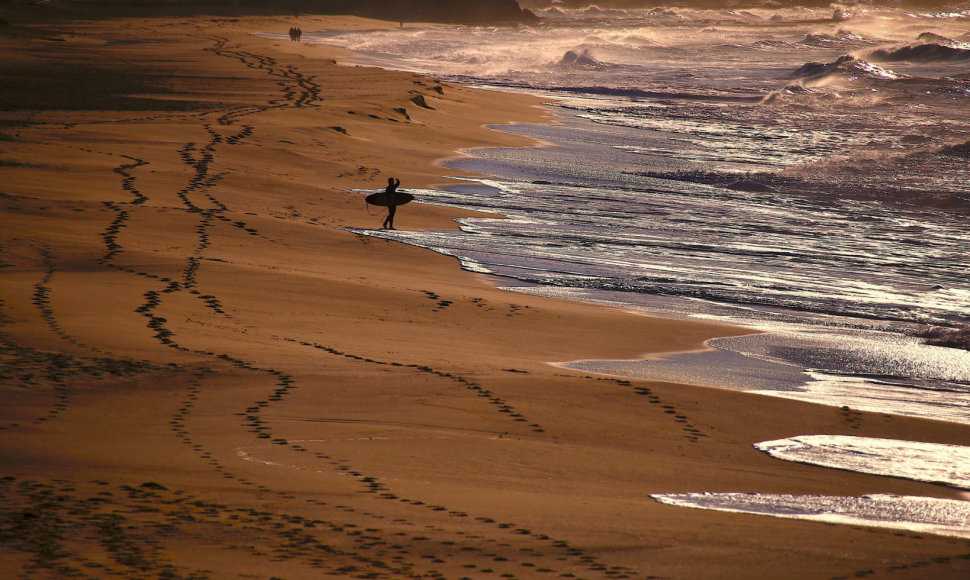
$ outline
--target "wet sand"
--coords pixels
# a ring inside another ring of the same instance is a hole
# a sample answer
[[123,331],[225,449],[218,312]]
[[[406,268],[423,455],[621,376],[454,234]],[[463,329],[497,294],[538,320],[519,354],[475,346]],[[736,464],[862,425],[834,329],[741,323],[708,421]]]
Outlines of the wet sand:
[[[381,225],[352,188],[378,188],[396,176],[404,189],[443,183],[440,160],[468,147],[530,145],[527,139],[484,129],[483,125],[544,119],[533,98],[479,91],[412,75],[335,64],[339,51],[252,36],[293,26],[291,19],[200,17],[86,21],[52,20],[47,13],[6,6],[0,37],[4,91],[0,125],[0,567],[5,577],[178,578],[459,577],[706,578],[965,578],[970,570],[970,541],[904,531],[685,509],[659,504],[649,494],[713,491],[834,495],[897,494],[963,499],[963,492],[942,486],[779,461],[751,447],[756,442],[807,434],[857,435],[965,445],[968,427],[827,407],[682,384],[609,378],[547,364],[580,359],[629,359],[648,353],[695,350],[711,337],[744,334],[744,329],[636,316],[620,310],[505,292],[446,257],[348,232]],[[457,210],[413,204],[398,209],[399,229],[453,228]],[[302,30],[396,25],[356,19],[301,17]]]

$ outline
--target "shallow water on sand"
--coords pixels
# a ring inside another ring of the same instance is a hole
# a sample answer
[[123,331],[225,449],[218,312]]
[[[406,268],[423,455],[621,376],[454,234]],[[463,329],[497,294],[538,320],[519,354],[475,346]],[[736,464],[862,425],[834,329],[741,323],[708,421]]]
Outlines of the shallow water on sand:
[[[734,388],[861,409],[970,423],[970,351],[928,345],[912,335],[929,323],[945,324],[970,311],[958,292],[967,282],[955,279],[964,266],[958,245],[970,238],[962,221],[944,216],[933,223],[940,236],[921,245],[890,232],[898,213],[876,207],[861,225],[827,203],[803,201],[793,205],[763,194],[741,194],[688,184],[681,190],[668,187],[621,191],[603,186],[540,183],[504,176],[482,181],[490,188],[472,187],[451,191],[414,191],[423,201],[502,213],[507,219],[464,219],[461,232],[382,232],[372,233],[458,257],[466,269],[520,280],[519,291],[642,309],[659,315],[698,318],[741,324],[769,334],[710,341],[713,347],[745,356],[735,358],[726,353],[686,354],[661,360],[571,362],[568,366],[596,372]],[[771,224],[754,216],[768,213],[775,217]],[[559,209],[563,202],[576,209],[565,214]],[[936,255],[926,249],[935,245],[941,248]]]
[[689,493],[685,494],[656,494],[651,496],[658,502],[678,506],[810,520],[832,523],[862,525],[895,529],[902,529],[965,538],[970,538],[970,502],[913,496],[873,495],[858,497],[832,496],[800,496],[776,494],[718,493]]

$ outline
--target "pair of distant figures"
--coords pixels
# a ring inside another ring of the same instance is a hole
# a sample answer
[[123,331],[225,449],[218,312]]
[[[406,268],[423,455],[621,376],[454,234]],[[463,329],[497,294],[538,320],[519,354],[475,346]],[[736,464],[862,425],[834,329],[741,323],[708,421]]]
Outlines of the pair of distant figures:
[[289,30],[289,36],[291,41],[299,42],[301,40],[302,32],[301,28],[295,27],[291,27]]
[[397,188],[400,184],[400,180],[392,177],[388,179],[388,184],[384,191],[371,194],[366,197],[365,201],[371,205],[387,207],[388,213],[382,225],[382,229],[395,229],[393,223],[397,206],[405,204],[414,199],[413,196],[407,193],[397,191]]

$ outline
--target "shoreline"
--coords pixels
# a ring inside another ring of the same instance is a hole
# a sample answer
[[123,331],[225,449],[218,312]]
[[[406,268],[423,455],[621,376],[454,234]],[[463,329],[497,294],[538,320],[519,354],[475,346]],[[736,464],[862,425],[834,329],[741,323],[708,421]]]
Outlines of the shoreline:
[[[966,427],[834,409],[682,384],[592,377],[551,367],[544,361],[626,356],[694,347],[730,327],[635,316],[617,309],[507,292],[462,269],[450,257],[345,231],[378,225],[346,190],[400,177],[405,187],[441,184],[440,153],[528,142],[483,126],[532,118],[535,99],[479,91],[410,74],[331,65],[327,50],[257,39],[251,30],[288,25],[290,18],[243,18],[233,22],[170,18],[125,20],[158,44],[117,46],[118,22],[71,23],[72,36],[57,42],[41,40],[42,22],[16,28],[26,37],[0,36],[19,60],[5,69],[18,74],[77,54],[100,67],[77,66],[68,88],[121,78],[103,94],[80,96],[82,109],[64,109],[50,96],[36,110],[0,111],[3,189],[0,208],[10,229],[0,238],[3,366],[0,460],[0,569],[14,574],[124,576],[165,572],[182,577],[413,577],[530,577],[568,574],[588,578],[637,577],[818,578],[872,569],[905,577],[964,577],[970,545],[945,536],[664,507],[647,494],[716,491],[839,494],[887,493],[957,499],[962,493],[935,485],[789,463],[767,457],[750,444],[810,432],[897,437],[956,444],[966,440]],[[428,205],[408,206],[396,217],[400,228],[443,228],[469,212]],[[153,96],[154,109],[132,109],[131,87]],[[435,109],[422,109],[410,100],[418,93]]]
[[[959,401],[947,406],[942,397],[927,401],[908,401],[904,387],[909,377],[828,367],[801,366],[797,357],[778,360],[744,352],[734,345],[745,342],[742,336],[714,337],[705,343],[706,349],[695,351],[665,352],[653,357],[650,353],[630,359],[585,359],[551,362],[564,368],[629,379],[662,380],[715,388],[725,388],[773,396],[781,396],[837,407],[850,406],[872,412],[933,419],[958,424],[968,424]],[[525,275],[520,278],[510,274],[508,280],[527,286],[511,288],[521,292],[629,310],[634,314],[680,320],[695,320],[694,315],[662,301],[657,305],[648,300],[598,297],[597,291],[538,284]],[[542,164],[530,165],[530,161],[517,165],[513,147],[493,150],[483,149],[449,167],[488,174],[490,166],[500,182],[507,179],[514,189],[516,182],[527,183],[531,180],[557,180],[540,170]],[[751,335],[770,335],[765,339],[780,348],[792,345],[791,337],[800,333],[785,329],[786,324],[756,318],[748,319],[708,308],[709,315],[697,318],[748,329]],[[526,123],[511,127],[493,127],[498,130],[535,139],[548,138],[541,142],[546,146],[567,148],[578,139],[576,133],[557,134],[536,123]],[[841,376],[849,383],[873,382],[874,396],[852,396],[850,385],[833,387]],[[442,203],[451,207],[462,207],[461,201],[445,195]],[[490,207],[489,199],[482,199],[468,206]],[[435,244],[396,240],[422,247],[435,248]],[[898,392],[890,396],[885,384],[898,385]],[[448,255],[463,255],[461,250],[435,250]],[[707,350],[709,356],[683,356]],[[496,202],[494,210],[501,213],[503,204]],[[516,217],[516,205],[509,204],[508,208]],[[851,337],[852,333],[836,332],[830,334]],[[458,192],[453,186],[444,186],[445,191]],[[811,332],[813,327],[807,324],[802,330]],[[673,357],[684,364],[670,364]],[[531,92],[510,90],[511,93],[526,94]],[[816,346],[824,347],[823,341],[815,341]],[[524,290],[535,284],[539,289]],[[870,348],[877,351],[880,345],[876,344]],[[490,226],[479,224],[487,232]],[[446,241],[441,247],[450,247]]]

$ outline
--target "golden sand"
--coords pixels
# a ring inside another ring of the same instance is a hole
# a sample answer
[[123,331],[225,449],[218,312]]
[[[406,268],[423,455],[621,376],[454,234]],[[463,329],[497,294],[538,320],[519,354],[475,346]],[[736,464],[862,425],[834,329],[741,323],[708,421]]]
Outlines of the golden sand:
[[[410,577],[485,578],[966,578],[970,573],[970,542],[925,534],[684,509],[657,504],[648,494],[706,491],[831,494],[897,493],[958,499],[960,492],[945,487],[777,461],[751,447],[756,442],[803,434],[846,434],[966,444],[968,428],[691,386],[592,376],[547,364],[582,358],[620,358],[701,348],[710,337],[745,333],[743,329],[649,318],[616,310],[509,293],[431,252],[354,234],[348,229],[380,227],[354,188],[379,188],[393,175],[408,189],[444,182],[436,161],[470,147],[532,144],[483,125],[546,119],[536,99],[471,89],[419,76],[336,64],[339,50],[256,37],[253,32],[287,30],[291,19],[202,17],[50,22],[16,13],[0,31],[4,96],[0,122],[0,570],[4,577],[234,578]],[[465,212],[413,203],[398,210],[399,229],[451,228]],[[341,17],[302,17],[303,30],[394,25]]]

